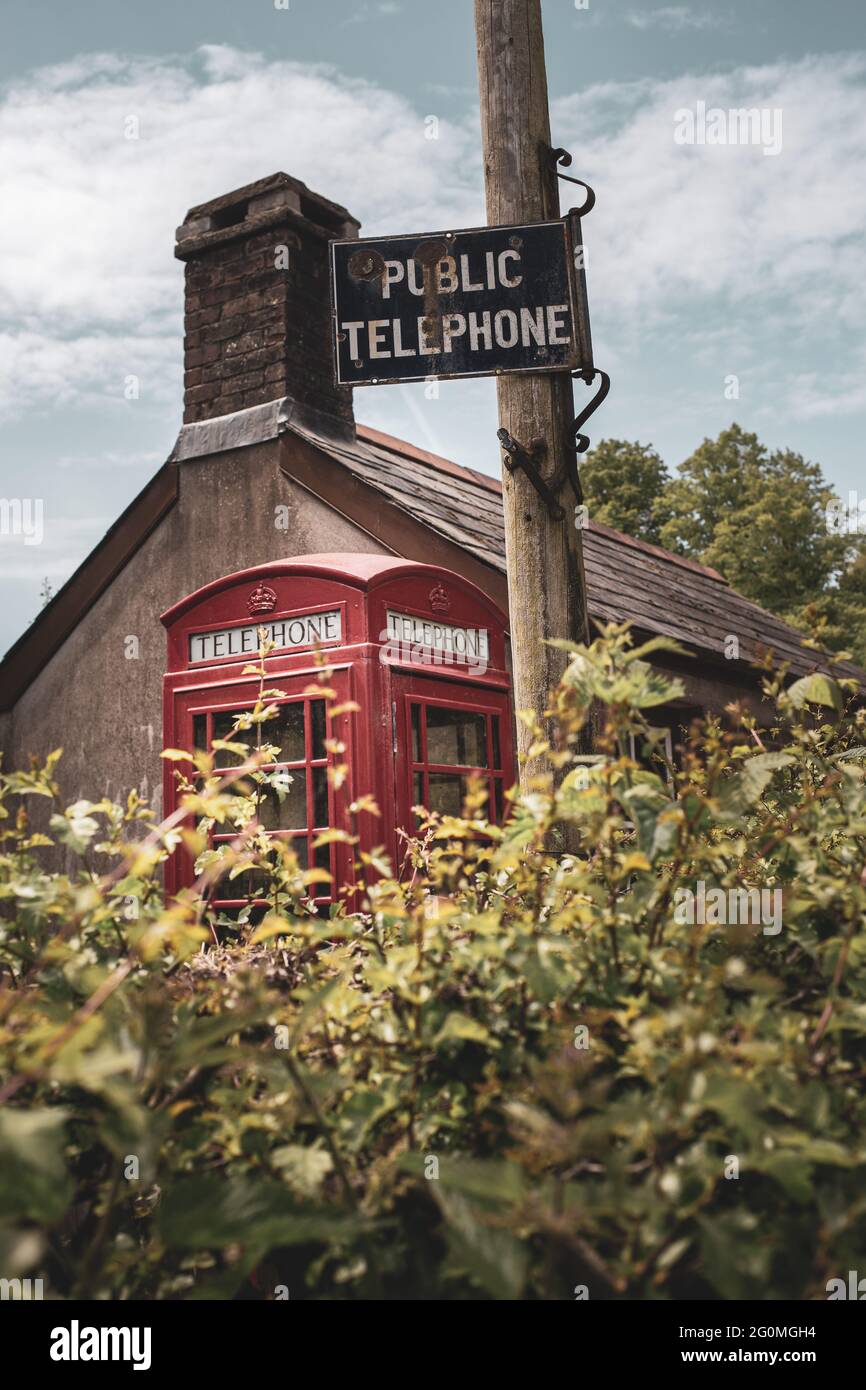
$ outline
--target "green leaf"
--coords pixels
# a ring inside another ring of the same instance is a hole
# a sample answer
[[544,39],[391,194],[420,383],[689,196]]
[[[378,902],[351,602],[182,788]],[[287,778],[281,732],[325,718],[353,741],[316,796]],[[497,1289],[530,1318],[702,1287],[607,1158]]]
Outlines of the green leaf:
[[804,1155],[780,1150],[775,1150],[763,1155],[758,1159],[752,1159],[749,1166],[771,1177],[777,1182],[792,1201],[801,1204],[809,1203],[813,1196],[812,1173],[812,1164]]
[[64,1109],[7,1110],[0,1113],[0,1218],[23,1218],[50,1223],[58,1221],[64,1214],[71,1199],[72,1188],[64,1158],[65,1126],[70,1114]]
[[270,1154],[271,1163],[281,1172],[288,1184],[296,1194],[303,1198],[311,1198],[316,1197],[324,1181],[333,1169],[333,1159],[326,1149],[308,1147],[296,1144],[289,1144],[276,1149]]
[[[507,1206],[520,1202],[526,1189],[520,1166],[508,1160],[478,1159],[463,1155],[442,1155],[438,1160],[438,1176],[427,1180],[444,1188],[492,1205],[499,1204]],[[399,1168],[416,1176],[427,1178],[428,1156],[420,1153],[404,1153],[399,1160]]]
[[808,704],[816,704],[833,708],[839,714],[844,706],[844,699],[840,687],[833,678],[823,673],[817,672],[801,678],[792,684],[787,692],[788,696],[795,708],[801,709]]
[[759,1217],[754,1213],[740,1208],[719,1216],[700,1218],[702,1268],[704,1276],[723,1298],[730,1300],[766,1297],[768,1275],[773,1252],[770,1244],[760,1239]]
[[[640,782],[622,792],[619,798],[627,815],[634,823],[641,849],[651,860],[657,847],[657,833],[659,817],[663,812],[671,809],[672,801],[649,783]],[[676,824],[671,821],[668,834],[660,840],[666,850],[670,838],[676,839],[677,829]]]
[[484,1026],[469,1016],[458,1012],[450,1012],[434,1038],[434,1046],[438,1046],[445,1042],[460,1040],[477,1042],[496,1047],[498,1043]]
[[748,1135],[753,1134],[759,1125],[762,1100],[761,1094],[751,1083],[733,1076],[728,1077],[716,1074],[710,1078],[701,1099],[701,1108],[713,1111],[719,1115],[732,1132]]
[[76,854],[83,854],[94,837],[99,831],[99,824],[89,813],[96,808],[91,802],[82,800],[68,807],[64,815],[57,813],[51,816],[49,826],[56,834],[58,839],[65,844]]
[[357,1234],[363,1225],[358,1218],[339,1212],[298,1204],[282,1184],[250,1177],[224,1180],[210,1174],[180,1181],[166,1194],[158,1210],[157,1224],[160,1237],[169,1248],[217,1249],[236,1243],[266,1251],[277,1245],[341,1242]]
[[720,813],[726,817],[740,817],[754,806],[771,781],[776,770],[792,765],[796,760],[792,755],[779,752],[770,752],[757,755],[741,764],[738,771],[727,778],[723,783],[717,797]]
[[626,653],[625,658],[626,664],[642,659],[654,652],[663,651],[686,657],[693,658],[694,654],[674,639],[662,636],[658,636],[651,639]]
[[330,979],[323,987],[313,993],[305,1002],[292,1028],[291,1037],[291,1044],[294,1049],[315,1024],[330,997],[343,983],[344,976],[340,974]]
[[443,1189],[434,1183],[434,1194],[446,1221],[449,1252],[448,1265],[451,1273],[465,1273],[494,1298],[508,1300],[520,1299],[525,1284],[527,1265],[526,1245],[509,1232],[489,1225],[489,1214],[460,1193]]

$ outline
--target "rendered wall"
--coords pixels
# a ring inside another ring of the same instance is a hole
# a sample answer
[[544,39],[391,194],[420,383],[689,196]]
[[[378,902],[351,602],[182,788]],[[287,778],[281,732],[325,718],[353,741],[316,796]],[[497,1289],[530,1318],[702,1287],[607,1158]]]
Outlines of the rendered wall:
[[180,498],[11,710],[4,740],[5,766],[24,766],[31,753],[43,758],[54,747],[64,748],[58,776],[67,804],[80,798],[124,800],[130,788],[137,788],[159,812],[161,799],[162,695],[166,638],[159,614],[190,591],[229,572],[274,559],[315,552],[351,551],[386,553],[372,538],[285,477],[278,467],[278,442],[274,441],[180,464]]

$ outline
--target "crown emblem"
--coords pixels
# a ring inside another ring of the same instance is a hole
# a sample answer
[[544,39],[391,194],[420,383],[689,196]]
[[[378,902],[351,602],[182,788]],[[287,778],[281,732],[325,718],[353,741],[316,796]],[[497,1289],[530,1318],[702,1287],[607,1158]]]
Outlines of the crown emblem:
[[273,610],[277,602],[277,596],[274,590],[260,582],[250,595],[247,601],[247,606],[250,614],[267,613]]
[[431,607],[434,612],[439,612],[446,613],[450,611],[451,605],[451,601],[445,588],[441,583],[437,583],[430,592],[429,597]]

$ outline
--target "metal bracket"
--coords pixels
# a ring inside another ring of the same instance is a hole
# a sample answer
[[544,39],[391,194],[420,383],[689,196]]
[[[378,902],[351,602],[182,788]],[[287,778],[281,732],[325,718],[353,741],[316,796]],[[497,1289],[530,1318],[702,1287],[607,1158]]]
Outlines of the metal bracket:
[[521,467],[546,505],[553,520],[564,520],[565,512],[556,495],[566,478],[570,483],[578,505],[583,503],[583,495],[577,463],[577,456],[586,452],[590,445],[590,438],[581,432],[581,428],[600,406],[608,394],[611,384],[609,375],[601,369],[594,368],[572,373],[573,378],[592,386],[596,374],[600,379],[595,395],[573,421],[574,454],[567,452],[563,467],[547,482],[541,476],[535,461],[546,455],[547,447],[543,440],[534,440],[528,449],[512,438],[506,428],[499,429],[497,435],[504,452],[503,463],[510,473]]
[[[536,439],[527,447],[514,440],[505,428],[498,429],[498,437],[504,452],[503,463],[510,473],[522,468],[554,520],[563,520],[566,513],[556,497],[566,480],[570,483],[578,505],[583,503],[583,495],[576,458],[590,447],[590,438],[580,431],[608,395],[611,384],[609,375],[592,364],[592,351],[584,285],[582,300],[584,307],[583,317],[577,324],[579,340],[583,346],[582,360],[589,364],[571,374],[573,379],[581,379],[588,387],[599,376],[599,385],[589,403],[575,418],[572,427],[574,453],[567,449],[563,465],[550,480],[541,477],[536,461],[545,455],[547,448],[545,441]],[[548,152],[558,178],[582,187],[587,195],[582,207],[571,209],[568,216],[573,218],[579,235],[581,218],[591,212],[596,202],[596,193],[585,181],[561,172],[557,166],[571,167],[573,157],[566,149],[549,147]]]
[[582,187],[586,190],[587,196],[585,203],[579,208],[570,210],[577,216],[581,217],[589,214],[595,206],[596,195],[593,189],[584,181],[561,172],[557,166],[561,164],[566,167],[570,167],[572,163],[572,155],[562,147],[558,147],[549,151],[557,177],[563,180]]
[[505,428],[500,428],[496,433],[504,452],[503,463],[507,470],[512,473],[518,469],[523,469],[535,490],[545,503],[551,517],[555,520],[564,520],[565,513],[551,488],[541,476],[535,461],[546,455],[547,445],[543,440],[533,440],[528,449],[513,439]]
[[586,385],[591,385],[596,375],[601,379],[597,391],[583,411],[575,418],[573,427],[575,454],[582,454],[589,448],[590,440],[588,436],[581,433],[581,427],[592,416],[608,395],[611,384],[609,375],[601,369],[595,367],[573,373],[573,379],[581,379]]
[[[591,386],[596,375],[600,378],[598,389],[584,410],[575,418],[573,429],[575,454],[586,452],[590,444],[590,438],[581,432],[581,427],[594,413],[608,395],[611,383],[608,374],[594,366],[583,268],[581,264],[576,309],[576,329],[585,365],[571,376]],[[588,195],[582,208],[570,210],[568,216],[573,222],[573,244],[582,246],[581,218],[587,215],[595,207],[596,197],[594,190],[582,180],[561,172],[557,165],[571,167],[572,155],[562,147],[550,148],[550,155],[557,177],[583,187]],[[577,470],[575,465],[572,483],[577,484]],[[579,484],[574,487],[580,501]]]

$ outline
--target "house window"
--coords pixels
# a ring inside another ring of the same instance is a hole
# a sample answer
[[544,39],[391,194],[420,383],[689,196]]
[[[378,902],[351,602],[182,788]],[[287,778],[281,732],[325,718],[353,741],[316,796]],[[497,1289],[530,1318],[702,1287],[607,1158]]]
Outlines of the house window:
[[[313,849],[314,839],[332,824],[330,787],[328,782],[327,713],[324,699],[306,698],[280,703],[278,715],[261,726],[262,744],[278,746],[276,761],[262,766],[261,771],[276,775],[279,786],[252,784],[259,795],[258,820],[270,838],[290,840],[302,870],[315,867],[334,875],[333,845]],[[248,706],[197,713],[193,718],[194,746],[211,749],[215,739],[247,744],[252,752],[256,744],[257,728],[232,733],[236,719]],[[237,908],[267,892],[267,877],[259,870],[250,870],[232,879],[222,879],[215,905],[224,908]],[[234,769],[245,761],[243,756],[219,748],[215,753],[215,771],[230,779]],[[334,887],[319,883],[312,888],[317,904],[329,904]],[[212,830],[211,841],[214,846],[233,841],[235,831]]]
[[504,774],[502,764],[500,714],[418,700],[411,703],[411,771],[414,804],[445,815],[460,816],[471,776],[481,777],[486,785],[488,802],[485,812],[491,822],[502,822],[504,806]]

